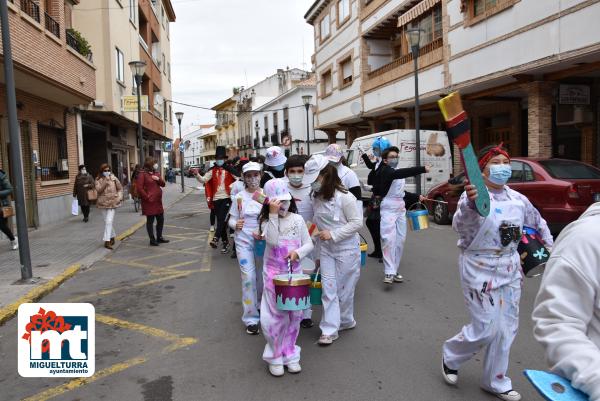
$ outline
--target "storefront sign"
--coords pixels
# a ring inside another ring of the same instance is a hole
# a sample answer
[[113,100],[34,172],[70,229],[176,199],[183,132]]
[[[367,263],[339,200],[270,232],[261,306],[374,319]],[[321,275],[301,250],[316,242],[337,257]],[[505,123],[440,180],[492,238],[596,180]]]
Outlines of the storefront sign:
[[568,85],[564,84],[559,86],[559,104],[570,105],[586,105],[590,103],[590,87],[585,85]]
[[[124,112],[138,112],[137,96],[133,95],[134,96],[122,96],[122,108]],[[148,111],[148,95],[141,95],[141,111]]]

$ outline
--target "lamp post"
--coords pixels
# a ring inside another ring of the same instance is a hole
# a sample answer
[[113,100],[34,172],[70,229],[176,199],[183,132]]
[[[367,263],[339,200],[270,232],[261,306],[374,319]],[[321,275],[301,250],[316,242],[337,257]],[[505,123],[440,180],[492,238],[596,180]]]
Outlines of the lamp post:
[[[411,28],[413,29],[408,29],[406,33],[408,42],[411,47],[414,62],[415,100],[415,131],[416,153],[416,166],[421,166],[420,125],[420,110],[419,99],[418,76],[418,59],[419,55],[421,32],[424,30],[417,28]],[[421,195],[421,178],[420,176],[415,179],[416,185],[416,191],[417,195]]]
[[141,95],[142,87],[141,89],[143,75],[146,67],[146,62],[142,61],[133,61],[129,63],[129,64],[134,76],[136,85],[138,113],[138,134],[139,158],[139,163],[141,166],[144,162],[143,138],[142,129],[141,104]]
[[307,155],[310,155],[310,146],[309,125],[309,116],[308,112],[311,105],[312,96],[310,95],[303,95],[302,98],[306,111],[306,122],[307,124],[306,133]]
[[179,143],[180,165],[181,187],[182,194],[185,190],[184,189],[184,183],[183,162],[183,157],[184,157],[182,148],[182,146],[181,123],[183,118],[184,113],[182,112],[176,112],[175,114],[178,122],[179,130],[179,137],[180,141]]
[[259,124],[257,119],[255,122],[255,125],[256,141],[255,152],[255,156],[258,156],[260,153],[261,141],[260,140],[260,129]]

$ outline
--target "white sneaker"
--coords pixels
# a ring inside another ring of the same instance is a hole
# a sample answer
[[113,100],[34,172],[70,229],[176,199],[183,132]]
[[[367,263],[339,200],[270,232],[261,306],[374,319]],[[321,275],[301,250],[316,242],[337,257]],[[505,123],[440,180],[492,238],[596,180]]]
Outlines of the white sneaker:
[[458,379],[458,371],[454,370],[451,369],[446,366],[444,361],[442,357],[442,372],[444,380],[447,384],[454,386],[457,385]]
[[400,283],[404,281],[403,276],[399,274],[397,274],[393,277],[393,281],[397,283]]
[[495,393],[496,396],[500,399],[507,401],[520,401],[521,399],[521,394],[514,390],[510,390],[504,393]]
[[293,374],[302,372],[301,371],[301,365],[297,362],[293,362],[295,363],[291,363],[287,364],[287,366],[288,372]]
[[357,321],[353,321],[351,324],[347,325],[341,325],[339,329],[339,331],[350,330],[355,328],[357,323],[355,322]]
[[393,283],[394,275],[390,274],[385,274],[383,282],[386,284],[391,284]]
[[325,334],[321,335],[318,341],[318,344],[321,345],[331,345],[334,341],[338,339],[339,336],[337,334],[335,335],[323,335]]
[[11,243],[12,250],[18,250],[19,246],[18,244],[18,240],[16,237]]
[[215,227],[214,226],[210,226],[209,232],[210,230],[210,232],[214,232],[215,231]]
[[279,377],[284,375],[284,367],[283,365],[279,365],[269,364],[269,370],[270,374],[276,377]]

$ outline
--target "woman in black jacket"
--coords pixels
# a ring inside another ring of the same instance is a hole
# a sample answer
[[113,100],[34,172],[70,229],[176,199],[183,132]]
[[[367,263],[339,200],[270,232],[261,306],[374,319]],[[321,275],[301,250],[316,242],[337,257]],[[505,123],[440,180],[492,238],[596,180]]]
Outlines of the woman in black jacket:
[[[11,206],[11,203],[9,197],[13,192],[13,188],[9,181],[8,176],[4,171],[0,169],[0,205],[2,208],[6,207]],[[18,240],[14,236],[8,225],[8,218],[4,217],[4,215],[0,213],[0,231],[4,233],[8,238],[11,242],[12,249],[17,251],[18,247]]]

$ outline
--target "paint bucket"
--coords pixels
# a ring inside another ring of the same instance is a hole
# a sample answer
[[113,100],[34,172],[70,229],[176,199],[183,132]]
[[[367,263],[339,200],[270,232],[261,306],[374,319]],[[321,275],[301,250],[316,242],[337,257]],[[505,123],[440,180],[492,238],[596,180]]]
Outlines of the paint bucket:
[[312,273],[310,276],[311,281],[310,286],[310,301],[311,305],[322,305],[322,294],[321,277],[320,273]]
[[309,275],[303,274],[286,274],[278,274],[272,279],[275,287],[276,303],[278,309],[284,311],[296,311],[306,309],[310,307],[310,288],[311,280]]
[[520,256],[522,269],[526,277],[533,277],[541,275],[544,271],[545,265],[549,258],[550,253],[544,245],[543,241],[539,233],[535,229],[528,227],[523,227],[523,235],[518,247],[518,252]]
[[254,252],[257,257],[263,257],[265,252],[266,246],[266,240],[259,240],[255,239],[254,242]]
[[[428,211],[425,205],[419,202],[411,207],[407,212],[407,218],[411,231],[418,231],[427,229],[429,226],[429,220]],[[417,210],[412,209],[416,207],[421,207],[421,209]]]

